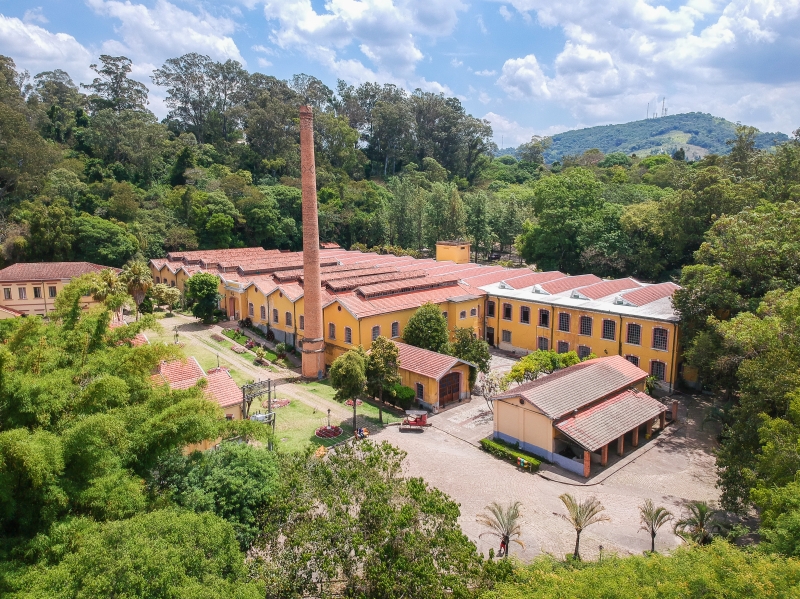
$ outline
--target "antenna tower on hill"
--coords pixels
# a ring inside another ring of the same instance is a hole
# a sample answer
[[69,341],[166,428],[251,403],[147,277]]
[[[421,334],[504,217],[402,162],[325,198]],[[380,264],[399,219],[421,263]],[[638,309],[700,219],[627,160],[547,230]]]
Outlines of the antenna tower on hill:
[[666,116],[665,97],[663,97],[662,100],[662,110],[661,115],[662,117]]

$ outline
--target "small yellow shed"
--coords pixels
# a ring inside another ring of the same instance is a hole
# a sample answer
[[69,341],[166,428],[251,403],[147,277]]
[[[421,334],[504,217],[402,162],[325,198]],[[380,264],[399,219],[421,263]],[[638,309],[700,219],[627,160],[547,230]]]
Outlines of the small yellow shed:
[[395,342],[399,352],[399,373],[402,384],[415,390],[415,402],[421,407],[436,412],[471,397],[471,391],[469,380],[469,371],[471,364],[457,358],[413,346],[400,342]]

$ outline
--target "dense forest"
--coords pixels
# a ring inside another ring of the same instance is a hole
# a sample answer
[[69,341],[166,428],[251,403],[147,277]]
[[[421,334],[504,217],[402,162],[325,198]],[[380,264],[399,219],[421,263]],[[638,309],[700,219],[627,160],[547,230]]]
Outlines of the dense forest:
[[[480,261],[513,249],[530,267],[680,282],[674,302],[681,315],[686,362],[699,369],[705,388],[720,398],[706,417],[719,426],[718,474],[724,508],[738,514],[760,510],[760,543],[744,550],[719,540],[709,547],[683,549],[672,558],[639,558],[586,565],[544,559],[520,569],[480,557],[457,526],[458,505],[420,481],[401,477],[402,454],[365,443],[363,453],[320,464],[310,456],[282,456],[239,445],[201,457],[182,456],[181,446],[217,435],[254,435],[225,427],[195,391],[167,392],[150,386],[149,370],[169,354],[163,346],[129,347],[127,341],[143,324],[109,330],[113,293],[104,312],[80,314],[81,282],[60,297],[55,318],[6,320],[0,328],[0,590],[21,597],[147,596],[218,597],[344,595],[356,597],[548,596],[547,584],[558,584],[561,596],[587,596],[584,589],[652,587],[658,579],[671,584],[661,596],[788,596],[797,583],[800,552],[800,289],[800,131],[770,150],[759,149],[759,131],[738,125],[726,141],[729,152],[689,162],[683,152],[642,157],[592,148],[546,164],[554,140],[534,138],[513,156],[494,156],[490,125],[467,114],[457,99],[385,85],[337,86],[335,91],[306,74],[283,81],[194,53],[169,60],[152,74],[152,84],[164,88],[170,113],[161,123],[147,108],[148,87],[129,78],[132,65],[125,57],[101,56],[94,81],[78,85],[63,71],[23,74],[8,57],[0,59],[0,251],[3,262],[78,259],[119,266],[133,257],[157,257],[171,250],[257,245],[296,249],[301,246],[298,107],[302,101],[314,105],[321,233],[325,240],[388,252],[422,252],[440,238],[469,238]],[[334,587],[320,588],[319,580],[336,580]]]
[[[564,156],[578,155],[595,147],[605,153],[622,152],[629,154],[636,153],[643,157],[652,154],[672,153],[683,147],[693,146],[707,153],[722,155],[729,153],[730,145],[726,143],[735,136],[737,124],[705,113],[683,113],[667,116],[611,125],[598,126],[556,134],[552,136],[552,144],[544,155],[547,163],[562,160]],[[759,132],[755,137],[755,147],[768,150],[788,139],[785,133]]]

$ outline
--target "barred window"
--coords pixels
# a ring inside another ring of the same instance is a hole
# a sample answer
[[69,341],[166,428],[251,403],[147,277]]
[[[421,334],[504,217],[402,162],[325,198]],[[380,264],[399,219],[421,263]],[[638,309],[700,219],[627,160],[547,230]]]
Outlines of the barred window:
[[616,334],[616,323],[614,320],[604,319],[603,322],[602,338],[606,340],[615,340]]
[[398,321],[394,321],[391,325],[391,335],[394,339],[394,337],[399,337],[399,323]]
[[579,359],[584,359],[588,357],[591,353],[591,348],[587,346],[583,345],[579,345],[578,347],[578,351],[577,351]]
[[559,315],[559,325],[558,330],[564,332],[570,332],[570,313],[560,312]]
[[658,380],[660,381],[664,381],[666,377],[666,363],[659,361],[651,361],[651,365],[650,374]]
[[639,365],[639,358],[636,356],[630,355],[626,355],[625,358],[630,362],[636,366],[638,367]]
[[520,322],[524,324],[530,324],[530,308],[523,305],[520,309]]
[[460,311],[459,315],[459,319],[465,319],[466,317],[466,310],[462,310],[464,311]]
[[349,327],[345,327],[344,332],[344,339],[345,343],[351,344],[352,342],[352,329]]
[[635,345],[641,345],[641,326],[638,324],[632,324],[628,324],[627,331],[627,343]]
[[299,318],[299,328],[300,330],[304,330],[304,315],[300,315]]
[[593,321],[591,317],[585,316],[581,316],[579,320],[579,334],[585,336],[591,336],[593,327]]
[[292,326],[292,313],[288,311],[286,312],[285,313],[285,322],[286,326]]
[[470,316],[473,317],[477,316],[478,312],[477,308],[475,307],[470,309]]
[[493,301],[488,301],[487,304],[487,316],[492,317],[496,316],[495,315],[495,302]]
[[424,400],[424,388],[423,384],[419,383],[416,383],[416,398],[419,400]]
[[546,309],[539,309],[539,326],[546,327],[550,328],[550,311]]
[[507,330],[502,330],[502,341],[506,343],[511,343],[511,331]]
[[329,323],[329,328],[328,335],[330,339],[335,339],[336,337],[336,327],[334,323]]
[[549,339],[546,337],[539,336],[541,337],[538,337],[538,341],[537,345],[538,349],[544,351],[548,351],[549,349]]
[[260,316],[261,320],[265,320],[266,318],[266,310],[265,306],[261,306],[260,309]]
[[372,340],[374,342],[381,333],[381,326],[377,325],[373,327],[372,328],[371,336]]
[[657,327],[653,329],[653,343],[652,345],[653,349],[663,350],[666,351],[668,346],[668,331],[663,328]]
[[511,320],[512,318],[512,305],[504,302],[503,307],[503,319],[506,320]]
[[557,346],[557,353],[561,354],[569,352],[569,343],[564,341],[558,341]]
[[252,303],[248,303],[248,314],[251,318],[252,317],[254,316],[254,306]]
[[273,309],[273,322],[277,324],[278,322],[279,324],[279,313],[277,309]]

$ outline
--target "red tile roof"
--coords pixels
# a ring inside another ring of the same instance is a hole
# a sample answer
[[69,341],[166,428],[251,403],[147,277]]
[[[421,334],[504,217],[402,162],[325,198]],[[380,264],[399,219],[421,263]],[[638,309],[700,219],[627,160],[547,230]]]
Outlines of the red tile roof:
[[232,378],[228,370],[224,368],[214,368],[209,370],[206,376],[208,383],[205,391],[207,395],[221,407],[224,408],[242,403],[242,392],[235,382]]
[[401,342],[394,342],[399,351],[399,367],[410,372],[431,378],[438,381],[444,376],[455,366],[460,363],[467,363],[454,357],[409,345]]
[[503,282],[514,289],[519,289],[560,279],[567,278],[564,274],[558,271],[538,272],[529,272],[519,273],[515,276],[503,279]]
[[355,291],[366,298],[374,298],[386,295],[395,294],[400,294],[411,291],[436,288],[439,287],[455,286],[459,279],[456,273],[451,275],[433,276],[366,285],[358,287]]
[[544,291],[550,294],[554,294],[566,291],[588,285],[601,282],[600,278],[591,274],[581,275],[565,277],[546,282],[539,285]]
[[18,311],[12,308],[0,305],[0,311],[5,312],[13,316],[22,316],[23,312]]
[[647,304],[673,295],[676,290],[681,288],[677,285],[671,282],[661,283],[662,284],[649,285],[633,291],[622,294],[622,300],[635,306],[642,306]]
[[474,296],[473,290],[463,285],[450,286],[371,298],[364,298],[352,293],[336,295],[334,299],[338,301],[356,317],[361,318],[374,315],[399,311],[408,309],[417,308],[427,302],[439,304],[457,296],[469,295]]
[[494,399],[509,399],[522,397],[538,408],[551,419],[558,419],[573,411],[613,394],[628,389],[647,378],[647,373],[621,356],[610,356],[590,360],[562,369],[498,395]]
[[596,300],[619,292],[625,290],[635,289],[641,287],[640,283],[630,278],[623,278],[614,280],[604,281],[584,287],[577,288],[575,292],[589,299]]
[[667,409],[663,404],[647,394],[634,390],[625,390],[555,425],[562,432],[588,451],[594,451],[613,441],[632,429],[654,419]]
[[0,270],[0,282],[46,281],[71,279],[87,273],[98,272],[108,268],[117,271],[117,269],[86,262],[51,262],[47,263],[17,263]]
[[194,357],[189,357],[186,361],[177,360],[169,362],[163,362],[158,366],[157,371],[151,378],[155,384],[166,384],[172,389],[187,389],[195,385],[199,379],[206,375]]

